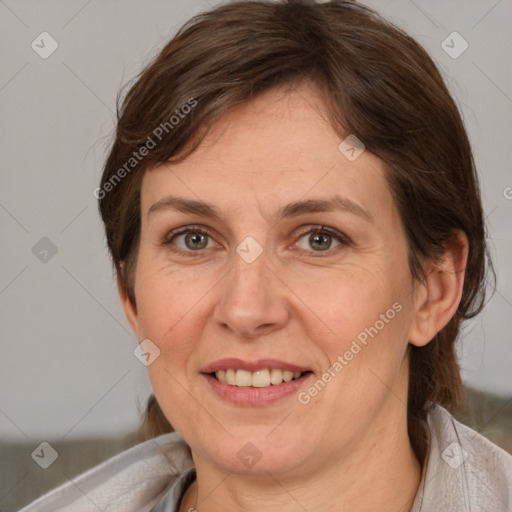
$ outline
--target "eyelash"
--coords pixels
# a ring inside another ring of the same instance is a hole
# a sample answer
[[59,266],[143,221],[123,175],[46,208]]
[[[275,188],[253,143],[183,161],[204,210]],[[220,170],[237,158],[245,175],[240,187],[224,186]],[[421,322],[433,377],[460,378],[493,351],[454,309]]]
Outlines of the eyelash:
[[[173,239],[182,234],[192,233],[204,235],[212,239],[213,239],[207,231],[202,226],[188,225],[169,232],[161,244],[162,246],[170,248],[174,252],[183,255],[195,257],[201,257],[206,249],[194,251],[190,250],[185,251],[185,250],[172,246]],[[352,243],[351,239],[346,235],[333,228],[321,225],[314,228],[309,228],[298,235],[297,241],[306,235],[311,234],[326,234],[337,240],[340,244],[340,246],[323,251],[307,251],[305,252],[317,253],[318,256],[313,257],[321,257],[322,254],[326,254],[331,255],[332,251],[345,247],[350,246]]]

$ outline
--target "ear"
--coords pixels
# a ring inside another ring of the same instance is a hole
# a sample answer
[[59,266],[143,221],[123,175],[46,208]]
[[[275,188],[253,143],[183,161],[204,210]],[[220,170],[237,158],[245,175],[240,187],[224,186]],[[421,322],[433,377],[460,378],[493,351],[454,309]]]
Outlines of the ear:
[[128,322],[136,335],[138,336],[138,315],[136,305],[129,299],[128,293],[119,273],[117,275],[117,283],[118,291],[123,309]]
[[461,231],[457,231],[454,235],[452,241],[448,243],[442,256],[435,261],[429,261],[425,270],[426,277],[425,281],[419,284],[415,297],[416,311],[409,333],[409,342],[416,346],[423,346],[429,343],[439,331],[443,329],[454,315],[459,305],[461,299],[468,254],[468,243],[467,236]]

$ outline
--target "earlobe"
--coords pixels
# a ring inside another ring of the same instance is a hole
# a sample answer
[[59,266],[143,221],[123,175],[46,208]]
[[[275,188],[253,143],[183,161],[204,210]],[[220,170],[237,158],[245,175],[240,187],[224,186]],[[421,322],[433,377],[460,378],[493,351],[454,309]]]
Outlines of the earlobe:
[[446,249],[442,256],[435,261],[429,261],[425,281],[419,285],[419,289],[416,295],[416,314],[409,335],[409,343],[418,346],[423,346],[429,343],[439,331],[445,327],[456,312],[461,299],[468,253],[468,242],[465,233],[458,231],[454,236],[452,241],[446,245]]
[[117,283],[118,291],[121,303],[127,320],[135,334],[138,335],[138,318],[136,306],[130,299],[129,295],[123,282],[120,275],[117,273]]

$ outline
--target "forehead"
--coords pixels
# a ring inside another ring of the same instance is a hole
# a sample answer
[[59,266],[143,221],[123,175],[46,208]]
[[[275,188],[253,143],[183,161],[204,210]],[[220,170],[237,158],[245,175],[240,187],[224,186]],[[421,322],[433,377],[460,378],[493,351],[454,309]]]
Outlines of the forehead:
[[338,148],[344,137],[335,132],[328,120],[326,108],[318,92],[311,85],[303,85],[293,90],[280,88],[268,91],[250,102],[231,109],[216,122],[198,148],[182,162],[162,165],[146,172],[143,181],[141,198],[143,215],[157,202],[168,195],[206,201],[238,215],[241,207],[247,213],[252,207],[269,216],[279,208],[293,201],[331,197],[337,193],[359,204],[369,211],[380,215],[379,209],[390,207],[392,202],[385,178],[383,162],[367,150],[354,160],[349,160]]

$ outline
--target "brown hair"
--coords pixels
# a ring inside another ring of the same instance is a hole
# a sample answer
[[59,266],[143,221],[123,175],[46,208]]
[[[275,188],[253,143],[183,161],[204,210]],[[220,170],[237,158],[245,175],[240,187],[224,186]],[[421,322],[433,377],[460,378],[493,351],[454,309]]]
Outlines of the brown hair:
[[[462,320],[473,316],[482,309],[484,303],[487,253],[483,215],[477,177],[470,147],[460,114],[432,60],[418,43],[372,10],[349,0],[320,3],[304,0],[272,1],[234,1],[192,18],[141,73],[120,104],[115,139],[106,163],[97,197],[115,270],[135,306],[134,279],[139,240],[141,180],[145,171],[163,162],[183,160],[198,146],[210,125],[231,107],[249,101],[268,88],[308,80],[316,86],[327,105],[332,126],[344,138],[349,132],[362,140],[367,148],[386,163],[388,181],[407,236],[411,273],[417,279],[423,279],[421,257],[438,258],[448,243],[453,243],[455,230],[462,230],[469,239],[469,253],[461,302],[455,315],[444,329],[425,347],[410,346],[410,374],[408,408],[408,427],[411,443],[419,460],[423,461],[428,444],[427,411],[433,402],[452,408],[460,402],[462,390],[461,379],[454,346]],[[160,425],[152,433],[162,432],[162,414],[153,396],[148,405],[146,424]]]

